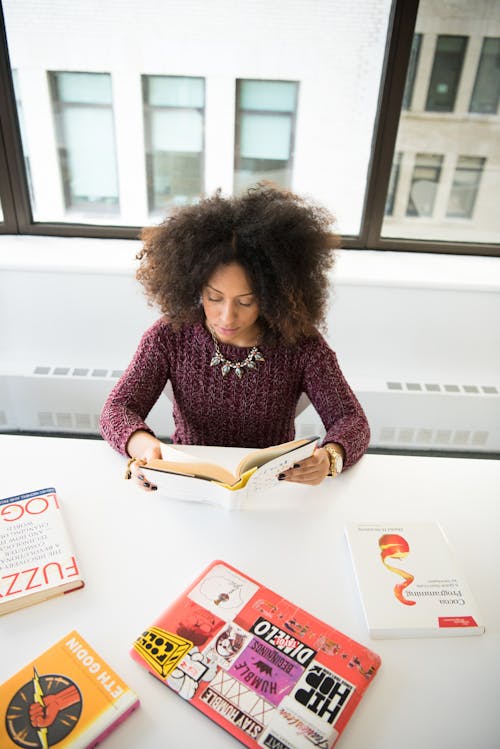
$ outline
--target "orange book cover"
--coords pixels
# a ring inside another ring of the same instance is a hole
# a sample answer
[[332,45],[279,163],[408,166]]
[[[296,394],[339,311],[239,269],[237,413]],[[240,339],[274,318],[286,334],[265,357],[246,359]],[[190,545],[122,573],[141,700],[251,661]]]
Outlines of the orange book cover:
[[59,748],[88,749],[94,747],[122,722],[139,704],[137,696],[106,662],[77,631],[72,631],[0,686],[0,748],[5,749]]
[[162,615],[138,637],[130,653],[138,663],[248,747],[279,747],[283,749],[308,749],[312,746],[332,747],[354,713],[380,665],[380,658],[369,649],[303,610],[223,561],[214,561]]
[[65,523],[59,499],[54,488],[46,488],[19,495],[0,499],[0,615],[34,604],[52,597],[83,587],[84,583]]

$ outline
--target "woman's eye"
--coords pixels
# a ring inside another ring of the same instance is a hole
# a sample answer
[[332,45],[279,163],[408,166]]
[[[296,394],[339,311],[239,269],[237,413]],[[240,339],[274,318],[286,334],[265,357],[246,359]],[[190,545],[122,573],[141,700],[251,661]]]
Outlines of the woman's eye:
[[223,300],[218,298],[217,299],[209,296],[208,296],[208,301],[213,302],[219,302]]

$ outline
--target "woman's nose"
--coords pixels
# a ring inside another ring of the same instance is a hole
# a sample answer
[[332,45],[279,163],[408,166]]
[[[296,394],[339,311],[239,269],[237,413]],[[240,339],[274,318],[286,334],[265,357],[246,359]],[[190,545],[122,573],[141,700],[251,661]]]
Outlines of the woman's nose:
[[233,304],[228,302],[223,305],[221,312],[221,319],[227,323],[233,321],[236,317],[236,313],[235,308]]

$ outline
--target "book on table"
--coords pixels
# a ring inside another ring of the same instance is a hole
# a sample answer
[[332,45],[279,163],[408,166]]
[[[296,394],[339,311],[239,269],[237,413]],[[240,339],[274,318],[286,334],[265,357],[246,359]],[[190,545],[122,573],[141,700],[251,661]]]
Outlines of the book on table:
[[0,500],[0,614],[4,614],[39,602],[60,594],[69,592],[84,586],[72,543],[66,527],[56,490],[52,487],[6,498]]
[[210,564],[178,598],[136,639],[130,654],[141,666],[248,747],[285,747],[289,749],[309,749],[313,746],[331,748],[353,715],[380,666],[380,658],[372,651],[259,583],[227,563],[217,560]]
[[38,747],[45,748],[56,746],[60,749],[90,749],[99,743],[138,707],[139,701],[137,696],[106,662],[77,631],[72,631],[21,669],[0,686],[0,748],[7,749]]
[[208,462],[189,452],[189,446],[161,443],[162,459],[151,459],[142,469],[150,482],[158,487],[161,492],[175,498],[213,503],[231,509],[240,506],[244,500],[278,485],[278,476],[289,468],[312,455],[319,440],[319,436],[311,436],[278,445],[250,451],[234,465],[234,448],[216,447],[220,463]]
[[374,523],[351,523],[346,524],[346,533],[363,608],[370,635],[374,638],[390,638],[480,635],[485,629],[481,614],[455,554],[440,525],[434,522]]

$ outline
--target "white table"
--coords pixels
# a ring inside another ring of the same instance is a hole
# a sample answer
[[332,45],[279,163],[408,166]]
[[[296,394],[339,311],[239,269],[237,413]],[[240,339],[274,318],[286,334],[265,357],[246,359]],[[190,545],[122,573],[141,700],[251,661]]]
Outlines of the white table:
[[[0,682],[75,627],[139,694],[143,706],[105,741],[106,749],[183,749],[198,746],[228,748],[238,745],[232,737],[141,669],[128,655],[131,643],[210,561],[217,558],[225,560],[380,654],[383,666],[338,744],[343,749],[435,749],[497,749],[500,745],[500,585],[500,461],[493,460],[366,455],[355,468],[315,489],[283,484],[283,490],[258,510],[229,513],[209,506],[170,501],[157,493],[143,494],[132,482],[123,481],[124,460],[100,441],[2,435],[0,439],[1,472],[0,497],[54,485],[60,497],[86,583],[85,589],[0,617]],[[487,632],[482,637],[388,640],[369,640],[343,533],[346,519],[374,521],[436,519],[442,524],[456,550],[486,620]],[[212,455],[210,448],[196,448]]]

